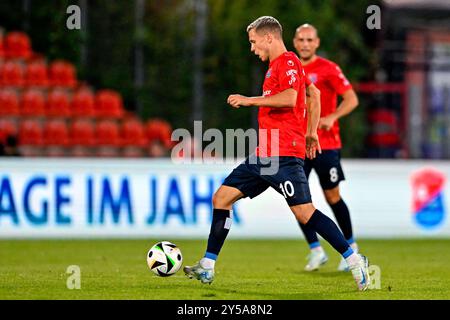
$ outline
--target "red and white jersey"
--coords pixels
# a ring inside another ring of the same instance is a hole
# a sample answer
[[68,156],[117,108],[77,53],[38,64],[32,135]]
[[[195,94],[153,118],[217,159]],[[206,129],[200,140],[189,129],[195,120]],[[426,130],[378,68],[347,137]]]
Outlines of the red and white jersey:
[[297,101],[295,107],[287,107],[283,108],[277,107],[260,106],[258,115],[259,129],[259,145],[256,150],[256,155],[261,157],[280,156],[291,156],[305,158],[306,110],[306,97],[305,84],[307,87],[310,83],[306,77],[299,59],[294,52],[285,52],[270,62],[268,71],[266,73],[263,88],[263,96],[272,96],[290,88],[297,90]]
[[[352,87],[338,65],[331,61],[321,57],[317,57],[313,62],[303,66],[309,80],[320,90],[321,96],[321,117],[324,117],[334,112],[337,107],[337,96],[344,93]],[[340,149],[342,146],[338,121],[335,121],[333,127],[329,130],[318,129],[318,134],[321,148],[325,150],[330,149]]]

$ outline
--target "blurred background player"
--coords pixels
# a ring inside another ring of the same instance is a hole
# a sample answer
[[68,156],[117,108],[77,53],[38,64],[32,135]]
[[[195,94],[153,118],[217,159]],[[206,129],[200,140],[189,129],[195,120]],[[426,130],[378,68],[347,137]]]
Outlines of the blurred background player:
[[[351,85],[342,72],[339,66],[331,61],[316,55],[320,42],[316,28],[309,24],[304,24],[297,28],[293,42],[308,78],[321,91],[321,115],[318,132],[322,153],[313,159],[306,159],[304,169],[308,179],[312,169],[316,171],[327,202],[330,206],[345,238],[354,251],[358,252],[358,248],[353,236],[351,220],[348,207],[340,195],[339,186],[340,181],[345,180],[341,164],[340,150],[342,146],[340,137],[338,119],[352,112],[358,106],[358,98]],[[310,271],[318,270],[320,266],[328,261],[328,257],[321,246],[316,233],[311,227],[300,223],[301,228],[310,247],[310,252],[305,270]],[[338,270],[343,271],[349,271],[345,259],[341,259]],[[337,95],[343,97],[341,102],[337,108]]]
[[[320,115],[320,94],[316,87],[307,79],[297,56],[292,52],[287,51],[282,38],[282,28],[279,22],[273,17],[264,16],[257,19],[246,28],[251,46],[251,51],[263,61],[269,61],[269,69],[266,74],[263,86],[263,96],[248,97],[237,94],[229,95],[227,102],[234,108],[249,107],[259,107],[258,123],[260,139],[255,154],[250,155],[246,160],[233,170],[213,196],[213,216],[205,255],[196,265],[184,267],[185,273],[191,278],[195,278],[204,283],[211,283],[214,279],[214,269],[216,260],[230,229],[232,221],[231,213],[232,205],[241,198],[247,197],[254,198],[270,187],[282,194],[297,220],[315,230],[335,248],[348,263],[359,290],[367,290],[369,282],[368,263],[367,258],[354,252],[334,222],[314,207],[312,203],[307,179],[303,170],[304,157],[314,158],[320,149],[317,132]],[[278,162],[277,170],[268,174],[263,171],[269,162],[271,166]],[[310,96],[311,102],[306,113],[306,94]],[[264,131],[269,132],[269,137],[263,139]],[[271,136],[275,130],[279,136]],[[275,144],[279,148],[272,148]]]

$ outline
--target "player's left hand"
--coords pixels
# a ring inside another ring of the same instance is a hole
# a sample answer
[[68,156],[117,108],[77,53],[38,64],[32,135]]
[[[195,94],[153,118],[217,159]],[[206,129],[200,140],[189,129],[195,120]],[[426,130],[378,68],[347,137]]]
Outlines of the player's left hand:
[[313,133],[315,134],[307,134],[306,137],[306,157],[310,159],[315,159],[316,155],[317,152],[321,153],[321,149],[318,136],[317,133]]
[[337,120],[335,116],[331,114],[327,115],[327,116],[320,118],[318,127],[327,131],[331,129],[335,121]]
[[231,96],[230,94],[227,100],[227,103],[231,105],[231,106],[235,108],[239,108],[241,106],[249,106],[249,98],[245,96],[237,94],[232,94]]

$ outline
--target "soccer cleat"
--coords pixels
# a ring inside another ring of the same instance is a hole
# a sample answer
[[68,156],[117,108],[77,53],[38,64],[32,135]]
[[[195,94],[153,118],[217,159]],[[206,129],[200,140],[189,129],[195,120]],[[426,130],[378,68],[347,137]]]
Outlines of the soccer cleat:
[[342,257],[337,269],[339,271],[347,272],[350,271],[350,270],[346,261],[346,260]]
[[363,291],[367,290],[369,286],[370,282],[369,271],[368,269],[369,265],[368,259],[364,255],[358,254],[360,258],[359,262],[354,265],[350,266],[350,270],[354,279],[357,284],[358,288],[358,290]]
[[328,257],[325,252],[326,251],[320,250],[312,250],[310,254],[307,256],[308,262],[304,269],[304,270],[309,272],[312,271],[318,270],[320,266],[324,264],[328,261]]
[[214,269],[206,269],[201,266],[200,262],[197,262],[195,265],[191,266],[185,266],[183,269],[185,273],[190,279],[194,278],[201,281],[201,282],[205,284],[207,283],[211,284],[214,279]]

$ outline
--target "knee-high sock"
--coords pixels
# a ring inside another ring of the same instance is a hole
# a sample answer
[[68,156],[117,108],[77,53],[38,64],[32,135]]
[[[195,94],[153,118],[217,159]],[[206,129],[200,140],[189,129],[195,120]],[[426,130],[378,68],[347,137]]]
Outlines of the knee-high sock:
[[213,212],[212,224],[211,225],[205,257],[211,259],[216,260],[219,253],[222,247],[230,229],[232,221],[230,215],[232,210],[218,209],[214,209]]
[[306,225],[310,227],[314,230],[328,242],[345,258],[349,257],[353,252],[352,248],[348,244],[343,235],[335,223],[329,218],[318,210],[316,209],[310,218]]
[[353,243],[354,242],[353,237],[351,220],[349,211],[347,205],[341,198],[338,202],[330,206],[335,216],[337,222],[345,238],[349,244]]
[[298,223],[299,225],[305,237],[305,238],[309,245],[311,249],[320,246],[316,231],[314,230],[310,227],[306,225],[299,222]]

